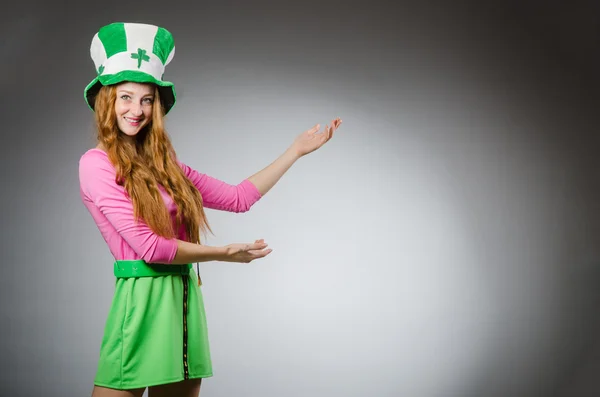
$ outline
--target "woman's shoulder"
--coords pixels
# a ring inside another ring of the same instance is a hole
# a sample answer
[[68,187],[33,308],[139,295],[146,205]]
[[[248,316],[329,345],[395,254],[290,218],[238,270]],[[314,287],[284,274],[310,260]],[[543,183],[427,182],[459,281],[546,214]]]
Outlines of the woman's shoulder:
[[79,163],[80,173],[87,173],[92,172],[96,170],[102,169],[106,171],[114,172],[114,168],[108,157],[108,154],[104,151],[98,148],[92,148],[84,152],[80,158]]
[[101,155],[108,156],[108,155],[105,151],[98,147],[94,147],[87,150],[87,151],[83,153],[82,157],[87,156],[91,156],[100,154]]
[[89,149],[85,152],[84,152],[80,158],[80,163],[82,162],[104,160],[108,160],[108,154],[100,148],[95,147]]

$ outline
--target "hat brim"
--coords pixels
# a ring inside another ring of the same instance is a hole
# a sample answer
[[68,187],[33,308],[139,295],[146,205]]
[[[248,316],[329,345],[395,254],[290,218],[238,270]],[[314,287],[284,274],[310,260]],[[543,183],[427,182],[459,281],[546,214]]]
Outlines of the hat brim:
[[112,85],[124,82],[151,83],[158,86],[161,101],[165,110],[165,115],[169,112],[175,104],[176,100],[176,93],[173,83],[166,81],[161,81],[146,73],[138,71],[122,71],[118,73],[110,75],[100,75],[90,82],[84,91],[84,97],[90,109],[94,112],[94,107],[96,96],[102,86]]

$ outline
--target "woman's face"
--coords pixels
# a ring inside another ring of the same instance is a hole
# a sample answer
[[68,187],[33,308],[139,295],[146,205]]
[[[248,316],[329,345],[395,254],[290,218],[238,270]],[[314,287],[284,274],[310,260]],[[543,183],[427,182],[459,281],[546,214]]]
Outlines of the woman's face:
[[145,84],[128,82],[117,85],[116,92],[115,110],[118,128],[125,134],[132,137],[134,136],[151,121],[153,108],[154,96],[154,86],[150,84]]

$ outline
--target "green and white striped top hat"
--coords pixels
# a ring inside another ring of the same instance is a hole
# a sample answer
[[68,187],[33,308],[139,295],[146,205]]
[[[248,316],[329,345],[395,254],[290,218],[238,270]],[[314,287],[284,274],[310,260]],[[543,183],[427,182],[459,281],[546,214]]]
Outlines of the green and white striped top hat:
[[130,23],[113,23],[100,28],[93,38],[90,49],[90,53],[98,74],[96,78],[85,88],[84,97],[90,108],[94,110],[95,97],[102,86],[120,83],[127,81],[142,83],[153,83],[158,86],[161,99],[165,109],[165,115],[174,106],[176,99],[176,94],[173,83],[162,80],[166,65],[172,60],[175,52],[174,40],[170,32],[163,28],[148,24]]

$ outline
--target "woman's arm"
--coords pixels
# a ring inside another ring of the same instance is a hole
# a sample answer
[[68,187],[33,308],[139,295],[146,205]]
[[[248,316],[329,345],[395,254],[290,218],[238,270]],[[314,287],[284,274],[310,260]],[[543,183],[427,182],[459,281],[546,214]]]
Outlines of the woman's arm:
[[[90,151],[81,158],[79,170],[81,195],[84,201],[90,210],[101,232],[110,232],[114,230],[133,250],[139,257],[148,263],[177,264],[184,264],[209,261],[246,262],[268,255],[271,251],[262,240],[258,240],[251,244],[233,244],[223,247],[212,247],[195,244],[176,239],[170,239],[159,236],[151,230],[145,222],[135,220],[133,206],[124,188],[115,183],[115,170],[104,152],[98,151]],[[108,244],[118,245],[123,242],[116,241],[113,237],[109,237]],[[106,238],[109,234],[103,234]]]
[[177,240],[177,251],[173,259],[169,264],[184,264],[211,261],[238,262],[242,262],[247,263],[255,259],[262,258],[273,251],[267,248],[268,245],[262,239],[248,244],[231,244],[224,247],[214,247],[196,244],[180,240]]
[[257,188],[261,195],[265,195],[280,179],[299,158],[318,149],[328,141],[332,136],[334,131],[338,128],[341,123],[341,119],[337,118],[332,121],[331,127],[326,126],[324,133],[318,133],[320,126],[319,124],[299,135],[288,149],[270,165],[247,179]]
[[246,179],[239,184],[233,185],[199,172],[178,160],[178,163],[184,174],[198,190],[202,197],[204,207],[207,208],[231,212],[242,213],[247,211],[261,198],[261,194],[253,184]]
[[297,151],[295,151],[293,147],[290,147],[279,157],[273,162],[262,170],[247,178],[257,189],[260,193],[262,197],[270,190],[300,157]]
[[232,185],[207,175],[200,173],[182,162],[178,161],[185,175],[201,193],[205,207],[220,210],[232,212],[245,212],[275,185],[286,171],[292,166],[297,159],[319,148],[331,138],[334,131],[342,124],[339,118],[332,121],[331,128],[327,126],[323,133],[317,133],[320,127],[318,124],[311,129],[306,131],[297,137],[291,146],[277,159],[267,167],[236,185]]

